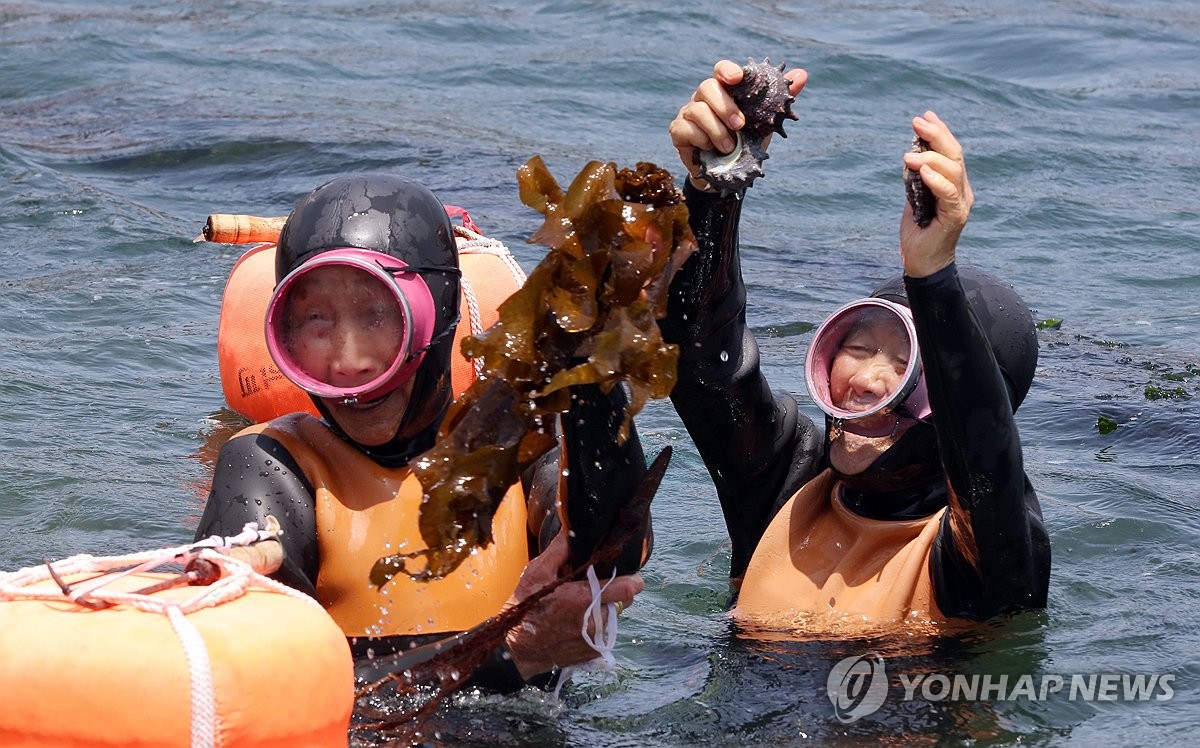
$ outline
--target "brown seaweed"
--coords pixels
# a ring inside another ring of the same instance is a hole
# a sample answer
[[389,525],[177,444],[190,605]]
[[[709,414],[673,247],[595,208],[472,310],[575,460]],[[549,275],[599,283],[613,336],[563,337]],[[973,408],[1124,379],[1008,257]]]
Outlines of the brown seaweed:
[[[923,228],[931,223],[937,212],[937,199],[925,184],[918,171],[913,170],[904,165],[903,170],[903,177],[907,198],[912,208],[914,217],[917,225]],[[911,152],[918,153],[928,151],[931,147],[921,136],[914,136],[911,146]]]
[[484,363],[482,374],[450,410],[439,432],[436,446],[414,461],[414,472],[424,488],[419,526],[428,549],[379,559],[371,570],[370,581],[380,588],[400,572],[422,581],[442,577],[457,568],[475,549],[492,543],[491,520],[504,494],[526,468],[555,445],[555,417],[570,407],[570,386],[596,384],[605,392],[624,381],[631,397],[618,437],[625,439],[631,419],[650,399],[667,397],[675,382],[678,347],[663,342],[656,321],[665,314],[669,279],[695,247],[681,195],[668,172],[645,162],[631,170],[596,161],[587,164],[565,192],[536,155],[518,171],[521,201],[546,216],[543,224],[528,240],[551,248],[520,289],[499,307],[499,321],[481,335],[463,340],[463,353]]
[[697,151],[696,162],[700,166],[699,175],[723,196],[749,188],[756,178],[763,176],[762,162],[770,156],[764,148],[768,139],[774,132],[786,138],[782,123],[787,119],[798,120],[791,107],[796,97],[790,94],[788,81],[783,75],[785,63],[775,67],[766,57],[761,64],[750,58],[743,68],[743,78],[739,84],[729,87],[728,91],[745,118],[745,124],[736,134],[737,140],[734,150],[727,155],[715,150]]

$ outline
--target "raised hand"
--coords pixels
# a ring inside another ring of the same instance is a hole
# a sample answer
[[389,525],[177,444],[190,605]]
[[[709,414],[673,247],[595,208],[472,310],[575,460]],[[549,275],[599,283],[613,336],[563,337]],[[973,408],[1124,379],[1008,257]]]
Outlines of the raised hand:
[[936,197],[937,209],[935,218],[925,227],[918,227],[910,207],[906,202],[900,225],[900,249],[905,274],[912,277],[927,277],[946,267],[955,260],[957,242],[970,214],[974,199],[968,179],[962,147],[945,123],[931,110],[914,119],[912,125],[914,132],[928,143],[930,149],[921,153],[907,152],[903,156],[905,167],[918,172],[927,189]]
[[[673,143],[695,186],[707,190],[708,184],[698,177],[699,169],[695,156],[697,151],[712,150],[728,153],[735,147],[735,132],[745,126],[745,117],[729,93],[728,88],[742,82],[742,66],[730,60],[721,60],[714,65],[713,76],[701,82],[690,98],[680,109],[668,128]],[[783,75],[790,82],[789,91],[793,97],[802,90],[807,80],[807,72],[796,67]]]

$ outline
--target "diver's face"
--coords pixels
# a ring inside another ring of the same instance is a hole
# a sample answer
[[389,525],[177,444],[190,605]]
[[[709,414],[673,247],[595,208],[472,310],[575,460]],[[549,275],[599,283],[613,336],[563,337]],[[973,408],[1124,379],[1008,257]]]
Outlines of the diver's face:
[[[910,347],[906,331],[901,321],[889,312],[869,315],[853,328],[843,341],[833,360],[830,373],[830,393],[833,404],[844,410],[858,412],[866,411],[891,397],[903,383],[909,360]],[[885,436],[868,437],[841,430],[831,435],[830,458],[832,465],[841,473],[849,475],[861,472],[893,444],[908,429],[906,423]],[[895,423],[895,416],[886,413],[864,419],[863,426],[876,419]]]
[[[296,281],[289,294],[284,314],[284,343],[288,354],[301,370],[321,382],[340,388],[354,388],[366,384],[383,375],[401,354],[404,319],[391,291],[377,279],[352,267],[332,265],[314,269]],[[407,409],[414,381],[410,377],[404,384],[383,396],[364,402],[346,403],[343,398],[322,398],[322,402],[350,438],[366,446],[377,446],[392,440],[397,434]]]
[[830,393],[833,404],[844,410],[856,412],[866,411],[891,397],[902,384],[909,361],[909,343],[906,331],[900,320],[889,314],[877,314],[866,318],[852,329],[843,341],[833,359],[830,374]]
[[333,265],[313,269],[295,282],[288,295],[283,317],[285,349],[292,361],[306,374],[323,383],[340,388],[352,388],[364,385],[383,375],[396,360],[403,342],[404,317],[390,290],[377,279],[360,270],[346,266]]

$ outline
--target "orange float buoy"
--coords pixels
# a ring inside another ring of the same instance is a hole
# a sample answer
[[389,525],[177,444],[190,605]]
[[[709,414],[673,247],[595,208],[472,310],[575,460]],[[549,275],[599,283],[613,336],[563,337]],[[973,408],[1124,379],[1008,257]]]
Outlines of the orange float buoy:
[[[264,330],[266,309],[275,285],[274,269],[275,247],[274,243],[263,243],[249,249],[237,262],[231,272],[224,291],[218,330],[217,348],[222,388],[229,408],[257,424],[292,412],[307,412],[319,417],[309,395],[283,376],[269,355]],[[462,271],[461,318],[455,333],[455,355],[452,359],[452,381],[455,397],[461,395],[475,379],[476,373],[473,362],[461,355],[460,342],[467,336],[480,334],[498,320],[498,306],[524,283],[525,275],[507,248],[501,242],[481,236],[462,208],[446,206],[451,216],[462,216],[463,226],[454,226]]]
[[[353,662],[343,633],[319,605],[298,593],[290,594],[248,571],[248,586],[235,590],[237,580],[225,578],[210,587],[176,587],[145,594],[147,587],[179,575],[143,572],[120,577],[92,597],[73,602],[46,573],[43,566],[0,575],[0,746],[345,746],[354,702]],[[75,588],[89,583],[97,575],[83,571],[95,558],[83,556],[54,563],[63,581]]]

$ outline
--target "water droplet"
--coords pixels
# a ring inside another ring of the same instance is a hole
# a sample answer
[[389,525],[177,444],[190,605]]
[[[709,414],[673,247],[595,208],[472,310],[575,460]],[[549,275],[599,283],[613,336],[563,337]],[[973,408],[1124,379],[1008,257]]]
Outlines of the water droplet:
[[727,362],[729,359],[729,354],[725,351],[721,351],[719,355],[719,359],[723,362]]

